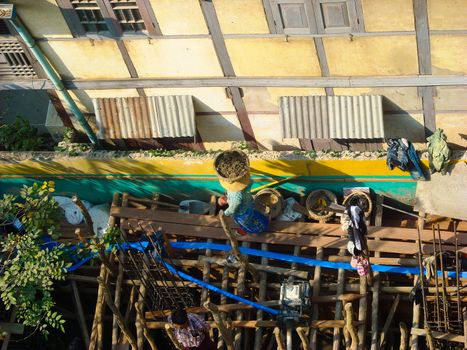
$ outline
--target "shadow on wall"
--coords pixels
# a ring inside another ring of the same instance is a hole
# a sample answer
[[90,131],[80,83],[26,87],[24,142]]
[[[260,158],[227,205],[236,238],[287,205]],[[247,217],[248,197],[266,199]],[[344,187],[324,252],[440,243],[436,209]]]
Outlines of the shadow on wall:
[[426,143],[425,134],[425,127],[423,123],[423,111],[415,111],[411,113],[403,109],[386,97],[383,97],[383,118],[385,138],[405,138],[414,143]]

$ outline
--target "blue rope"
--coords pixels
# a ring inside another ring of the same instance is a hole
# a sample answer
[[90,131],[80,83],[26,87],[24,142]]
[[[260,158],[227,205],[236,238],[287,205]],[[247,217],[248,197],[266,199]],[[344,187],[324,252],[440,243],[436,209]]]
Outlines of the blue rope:
[[251,306],[255,308],[269,313],[275,316],[279,314],[279,311],[258,303],[249,300],[236,295],[193,277],[181,271],[176,270],[173,266],[164,261],[163,262],[164,264],[169,271],[174,274],[186,280],[194,283],[202,287],[223,295],[229,298],[234,300]]
[[[290,255],[285,254],[259,250],[250,248],[240,248],[240,252],[247,255],[251,255],[273,259],[312,266],[318,266],[326,268],[336,269],[355,270],[349,263],[339,262],[332,262]],[[208,249],[222,251],[231,251],[231,245],[222,244],[199,242],[171,242],[171,247],[178,249]],[[373,271],[384,273],[390,273],[405,274],[418,275],[420,271],[418,267],[396,266],[371,264]],[[455,278],[457,274],[453,271],[448,272],[448,277]],[[460,272],[460,278],[467,278],[467,272]],[[442,276],[441,271],[438,271],[438,275]]]

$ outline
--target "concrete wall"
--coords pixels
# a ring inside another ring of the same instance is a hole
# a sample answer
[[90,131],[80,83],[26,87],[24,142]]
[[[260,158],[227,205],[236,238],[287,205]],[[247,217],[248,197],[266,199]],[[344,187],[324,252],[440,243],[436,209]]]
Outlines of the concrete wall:
[[[236,75],[241,77],[320,77],[324,74],[320,65],[327,63],[331,77],[350,76],[410,76],[419,74],[412,0],[361,0],[364,19],[365,35],[326,35],[322,37],[326,62],[321,62],[312,36],[287,36],[270,33],[262,0],[212,0],[221,30],[225,37],[225,46]],[[223,77],[223,71],[198,0],[149,0],[164,37],[126,36],[121,39],[139,78],[162,78],[166,79]],[[101,37],[74,39],[55,0],[13,0],[23,21],[39,41],[39,45],[64,79],[130,79],[130,73],[115,40]],[[428,0],[428,10],[433,75],[465,75],[467,71],[467,35],[461,31],[467,29],[467,8],[465,0]],[[146,95],[188,94],[193,96],[198,127],[206,148],[227,148],[234,142],[243,140],[243,134],[232,101],[227,95],[224,87],[145,88]],[[259,142],[268,148],[299,147],[298,140],[281,140],[278,101],[280,96],[325,95],[325,88],[242,87],[243,98],[253,130]],[[406,137],[416,142],[425,141],[422,102],[415,87],[387,87],[383,88],[334,88],[335,95],[383,94],[385,132],[388,137]],[[444,128],[450,139],[457,147],[466,147],[467,123],[467,87],[437,87],[435,96],[436,120],[438,126]],[[135,89],[116,89],[76,91],[72,94],[86,113],[93,113],[91,98],[96,97],[139,96]],[[440,30],[450,30],[455,32],[436,32]]]

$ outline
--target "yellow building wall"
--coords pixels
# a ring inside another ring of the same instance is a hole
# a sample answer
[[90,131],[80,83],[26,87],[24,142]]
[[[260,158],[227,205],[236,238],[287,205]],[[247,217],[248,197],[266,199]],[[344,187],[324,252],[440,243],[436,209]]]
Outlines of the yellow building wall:
[[226,96],[225,88],[219,87],[205,87],[201,88],[148,88],[144,90],[148,96],[184,95],[191,95],[195,98],[193,99],[195,112],[220,112],[227,111],[234,112],[235,110],[231,100]]
[[226,39],[226,46],[237,76],[320,76],[321,74],[318,59],[313,41],[308,38],[300,38],[294,37],[287,40],[286,42],[284,38],[254,38]]
[[366,32],[402,31],[414,31],[414,20],[412,0],[362,0],[363,15],[365,28]]
[[[436,96],[434,97],[436,109],[439,110],[463,110],[467,111],[467,87],[463,86],[446,86],[442,87],[436,87]],[[467,129],[467,124],[463,126]]]
[[243,99],[248,112],[259,112],[263,111],[279,113],[279,100],[280,96],[298,96],[321,95],[325,95],[325,89],[321,88],[295,88],[273,87],[249,87],[247,88],[242,88],[244,95]]
[[215,8],[222,32],[225,34],[268,34],[269,30],[263,6],[262,0],[213,0]]
[[414,75],[418,74],[418,67],[416,41],[415,36],[384,36],[380,37],[355,37],[351,40],[347,37],[327,37],[323,38],[328,63],[331,75],[340,76],[352,76],[357,75],[361,76],[370,75]]
[[334,94],[344,96],[373,95],[383,95],[383,109],[388,111],[407,110],[422,110],[422,103],[421,99],[418,95],[416,87],[386,87],[388,88],[380,87],[370,88],[334,88]]
[[467,29],[467,4],[465,0],[428,0],[428,6],[429,28],[432,30],[463,30]]
[[198,0],[149,0],[158,22],[163,35],[179,35],[208,34],[209,32],[204,19],[199,2]]
[[244,141],[244,138],[238,118],[235,113],[211,115],[196,115],[196,125],[206,149],[229,149],[233,142]]
[[50,40],[45,42],[39,42],[40,47],[46,56],[64,79],[111,79],[130,78],[130,75],[115,41],[111,40],[77,40],[55,41]]
[[[432,63],[432,73],[442,75],[460,75],[467,74],[467,35],[432,35],[430,36]],[[467,6],[467,1],[464,5]]]
[[300,149],[300,143],[298,139],[282,139],[281,132],[280,118],[279,115],[263,114],[249,114],[250,122],[256,138],[259,144],[263,147],[269,150],[274,150],[278,151],[283,150]]
[[124,42],[135,67],[140,78],[159,77],[172,78],[191,77],[222,77],[223,73],[219,64],[217,58],[211,39],[195,38],[193,39],[165,39],[139,40],[125,40]]
[[460,147],[467,148],[467,140],[465,135],[467,135],[467,112],[460,113],[441,113],[436,115],[436,127],[443,129],[447,137],[449,143],[452,143]]
[[72,34],[68,27],[59,8],[54,0],[12,0],[8,2],[14,4],[15,3],[18,15],[28,29],[35,38],[73,38]]

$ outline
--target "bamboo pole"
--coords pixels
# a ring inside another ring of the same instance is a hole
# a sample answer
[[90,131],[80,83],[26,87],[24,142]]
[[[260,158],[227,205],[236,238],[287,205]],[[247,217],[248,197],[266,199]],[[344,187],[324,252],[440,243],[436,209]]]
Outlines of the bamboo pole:
[[231,330],[227,328],[220,314],[219,308],[214,304],[208,301],[204,302],[204,307],[210,311],[217,326],[219,331],[219,336],[222,337],[226,345],[227,349],[228,350],[234,350],[234,344]]
[[[96,347],[99,348],[99,342],[102,349],[102,336],[98,336],[103,332],[102,322],[104,309],[104,299],[103,288],[99,285],[96,301],[96,305],[95,309],[94,318],[90,339],[89,350],[94,350]],[[101,268],[99,277],[104,280],[105,280],[108,275],[108,271],[104,264],[101,264]]]
[[[144,321],[144,317],[141,317],[140,313],[137,312],[136,317],[136,327],[137,343],[138,349],[143,349],[144,347],[144,329],[143,325]],[[144,306],[144,301],[146,294],[146,289],[145,284],[142,280],[139,289],[139,293],[137,303],[139,307],[140,310],[142,310]],[[143,265],[143,279],[146,279],[146,276],[148,272],[145,265],[144,267]]]
[[276,340],[277,346],[277,350],[286,350],[285,344],[281,331],[279,327],[275,327],[273,331]]
[[353,307],[351,303],[347,303],[344,307],[345,313],[345,331],[350,335],[351,343],[349,348],[352,350],[357,350],[358,344],[359,342],[357,332],[353,323],[354,316],[353,315]]
[[[123,252],[119,252],[119,256],[120,255],[117,278],[115,290],[115,297],[114,302],[117,308],[120,308],[121,294],[122,285],[123,279],[123,266],[122,264],[124,260],[124,256]],[[115,314],[113,315],[112,326],[112,350],[117,350],[118,343],[119,331],[117,322]]]
[[465,306],[462,310],[463,317],[463,321],[464,337],[464,348],[467,348],[467,309]]
[[[266,299],[267,279],[267,273],[263,271],[264,272],[260,272],[259,290],[258,295],[258,302],[262,302]],[[263,329],[260,327],[256,329],[255,334],[254,349],[262,349],[263,333]],[[258,309],[257,314],[257,320],[263,320],[263,311]],[[266,251],[268,250],[268,243],[261,243],[261,250]],[[261,265],[266,265],[267,267],[268,260],[266,257],[261,257]]]
[[138,350],[137,344],[135,339],[131,332],[126,325],[124,319],[119,310],[118,310],[113,302],[111,292],[109,288],[104,279],[98,277],[97,279],[100,286],[102,286],[105,301],[111,310],[116,316],[118,325],[127,339],[132,349],[133,350]]
[[173,344],[178,350],[184,350],[185,348],[180,344],[175,336],[174,331],[173,333],[173,328],[170,324],[166,323],[165,326],[166,333],[167,333]]
[[258,282],[259,278],[258,271],[249,264],[248,261],[240,252],[237,239],[236,239],[235,234],[231,229],[225,219],[225,216],[222,210],[219,213],[219,218],[223,229],[225,233],[229,239],[231,246],[231,252],[238,260],[243,266],[246,271],[250,272],[255,282]]
[[382,347],[385,341],[386,336],[390,326],[396,310],[398,306],[400,300],[400,296],[398,293],[391,307],[382,330],[380,341],[380,347]]
[[[343,295],[344,291],[345,277],[345,269],[338,269],[337,289],[336,293],[338,297]],[[340,328],[335,328],[333,331],[333,350],[339,350],[340,346],[340,340],[341,332]],[[337,320],[343,319],[342,318],[343,303],[337,300],[335,308],[335,315],[334,319]],[[345,256],[345,249],[341,249],[339,252],[339,256]]]
[[[321,281],[321,267],[317,265],[314,269],[313,286],[313,296],[319,296],[321,287],[320,285]],[[317,350],[317,329],[311,329],[310,334],[310,345],[312,350]],[[317,320],[319,316],[319,312],[318,307],[313,308],[312,316],[312,320]],[[316,259],[321,260],[323,257],[323,248],[317,248]]]
[[301,340],[302,344],[303,350],[308,350],[312,349],[310,347],[309,340],[307,335],[309,332],[309,328],[307,327],[297,327],[296,330]]
[[408,341],[408,335],[409,335],[407,327],[405,323],[400,321],[399,326],[401,334],[400,343],[400,349],[398,350],[405,350],[407,349]]
[[73,299],[75,307],[78,317],[78,321],[79,325],[83,338],[86,347],[89,347],[90,341],[89,334],[84,314],[80,296],[79,293],[76,281],[72,280],[71,285],[73,293]]
[[[150,334],[148,329],[146,323],[143,312],[138,302],[135,302],[134,306],[136,311],[139,316],[139,318],[143,332],[144,335],[149,344],[150,344],[151,350],[158,350],[158,348],[155,342]],[[142,348],[138,347],[140,350],[144,349],[144,344]]]

